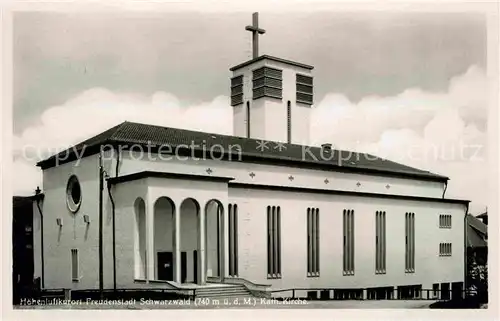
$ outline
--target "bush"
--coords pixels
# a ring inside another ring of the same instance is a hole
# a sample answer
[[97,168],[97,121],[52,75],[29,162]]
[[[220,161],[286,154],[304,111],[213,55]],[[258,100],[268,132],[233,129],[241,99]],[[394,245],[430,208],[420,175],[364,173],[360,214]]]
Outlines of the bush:
[[487,265],[481,265],[477,264],[476,258],[472,255],[468,255],[468,262],[467,270],[468,274],[467,281],[467,289],[470,295],[476,297],[480,303],[488,303],[488,270]]

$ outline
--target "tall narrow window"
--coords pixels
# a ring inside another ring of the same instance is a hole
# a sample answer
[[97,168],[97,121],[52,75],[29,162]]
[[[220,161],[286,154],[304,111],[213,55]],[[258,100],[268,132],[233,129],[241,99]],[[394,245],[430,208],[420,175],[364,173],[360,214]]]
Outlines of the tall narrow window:
[[79,281],[79,277],[78,254],[78,250],[76,249],[71,249],[71,266],[72,280],[75,281]]
[[290,143],[291,143],[291,137],[292,133],[291,128],[292,125],[291,120],[292,115],[291,114],[291,103],[289,100],[287,103],[287,142]]
[[246,109],[246,120],[247,138],[250,138],[250,123],[251,119],[250,110],[250,104],[247,100]]
[[237,226],[238,218],[238,208],[237,204],[230,204],[228,208],[229,209],[228,218],[229,248],[229,276],[238,276],[238,224]]
[[281,214],[279,206],[267,206],[267,238],[268,266],[267,270],[268,278],[281,278]]
[[315,208],[307,208],[307,240],[308,248],[307,246],[308,263],[307,268],[308,266],[307,275],[310,276],[319,276],[320,267],[319,260],[320,247],[319,246],[319,209]]
[[376,235],[375,239],[376,249],[376,264],[375,274],[386,274],[386,235],[385,237],[386,231],[386,211],[376,211]]
[[415,214],[408,212],[405,215],[405,272],[410,273],[415,272]]
[[452,254],[452,243],[440,243],[439,248],[439,256],[451,256]]
[[344,275],[354,275],[355,264],[354,253],[354,210],[345,210],[344,208],[343,215],[343,271]]
[[449,215],[439,215],[439,227],[442,228],[451,228],[452,219],[450,218],[453,216]]

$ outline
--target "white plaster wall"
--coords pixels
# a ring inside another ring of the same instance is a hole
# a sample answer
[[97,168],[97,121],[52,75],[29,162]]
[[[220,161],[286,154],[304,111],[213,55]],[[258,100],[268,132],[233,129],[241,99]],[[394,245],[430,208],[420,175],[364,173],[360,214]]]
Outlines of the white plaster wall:
[[243,137],[247,137],[246,128],[247,130],[246,121],[246,101],[244,101],[244,103],[236,106],[232,106],[233,110],[233,135],[236,136]]
[[[240,189],[230,188],[229,193],[229,202],[238,204],[239,210],[238,234],[239,258],[239,276],[257,283],[271,284],[273,288],[310,287],[331,287],[346,288],[422,284],[427,287],[439,282],[463,282],[463,218],[465,207],[457,205],[344,196],[294,193]],[[267,279],[266,208],[269,205],[281,206],[282,280]],[[315,207],[320,209],[320,277],[315,278],[307,277],[306,207]],[[355,276],[343,276],[342,231],[342,209],[355,209]],[[383,275],[375,275],[375,213],[379,209],[387,212],[387,273]],[[405,231],[404,224],[405,212],[415,212],[415,273],[405,275]],[[444,213],[453,215],[453,225],[451,230],[439,229],[438,216]],[[439,242],[452,242],[454,254],[450,257],[439,257]]]
[[[194,160],[190,159],[186,160],[173,157],[160,159],[157,154],[152,154],[149,158],[146,154],[140,161],[137,152],[123,151],[120,164],[120,176],[146,170],[168,172],[207,175],[206,171],[209,167],[213,171],[211,175],[217,176],[232,177],[235,182],[283,186],[287,186],[335,190],[367,192],[385,194],[406,195],[442,198],[445,183],[396,178],[392,178],[381,176],[318,170],[240,162],[236,156],[230,161],[219,161],[212,158],[208,149],[205,159]],[[249,175],[252,171],[255,175],[254,179]],[[293,181],[289,180],[290,174],[294,177]],[[330,183],[325,184],[326,177]],[[235,147],[232,151],[238,151]],[[358,181],[361,185],[357,186]]]
[[256,100],[257,101],[261,100],[261,102],[265,107],[265,115],[263,115],[263,122],[261,122],[261,126],[265,126],[265,133],[264,137],[259,137],[259,138],[270,141],[287,142],[287,111],[286,107],[287,101],[284,99],[280,101],[280,100],[267,97],[263,97]]
[[135,275],[135,262],[134,258],[135,254],[134,241],[134,237],[135,227],[133,223],[135,222],[135,211],[134,204],[137,198],[141,198],[145,201],[146,221],[148,212],[152,210],[151,204],[147,203],[147,179],[143,179],[115,185],[112,190],[113,195],[116,205],[115,213],[116,219],[116,262],[117,288],[137,288],[138,284],[134,283]]
[[[234,71],[232,77],[243,75],[243,96],[244,104],[236,106],[233,110],[234,119],[234,135],[239,136],[246,137],[246,102],[249,101],[251,108],[251,138],[283,142],[287,142],[287,101],[291,101],[292,111],[292,142],[299,144],[308,144],[310,133],[310,107],[305,105],[296,105],[296,79],[295,75],[299,73],[307,75],[311,75],[311,71],[304,68],[270,60],[264,59]],[[266,66],[283,70],[283,83],[282,100],[265,97],[253,100],[253,94],[252,71],[263,66]]]
[[301,104],[296,104],[294,100],[290,100],[292,105],[292,115],[291,119],[292,129],[292,138],[291,140],[293,144],[308,145],[310,144],[310,135],[311,127],[310,129],[311,110],[312,106]]
[[[83,159],[77,167],[70,163],[44,170],[44,186],[45,200],[43,204],[45,245],[45,288],[60,288],[83,289],[98,288],[99,284],[98,273],[99,269],[98,240],[98,167],[97,157],[92,156]],[[146,201],[146,215],[152,211],[154,202],[148,203],[148,200],[155,200],[162,196],[170,196],[178,207],[185,198],[194,197],[199,203],[202,210],[207,202],[212,199],[217,199],[227,205],[227,184],[223,183],[197,182],[177,180],[151,179],[142,179],[113,186],[111,191],[116,205],[115,217],[116,221],[116,276],[118,288],[139,286],[134,282],[134,228],[135,215],[134,202],[139,196]],[[113,265],[112,218],[111,203],[105,185],[103,197],[103,246],[104,288],[113,288]],[[193,255],[192,251],[197,248],[197,233],[196,229],[197,219],[194,215],[194,207],[188,204],[184,209],[181,221],[181,249],[187,252],[188,266],[192,266]],[[66,183],[71,174],[76,174],[80,181],[82,192],[82,206],[76,215],[68,211],[66,204]],[[34,216],[34,234],[35,276],[41,276],[40,259],[40,226],[38,210]],[[71,248],[78,248],[80,277],[79,283],[71,280]],[[166,247],[171,246],[170,229],[165,229],[162,235],[157,235]],[[83,221],[83,214],[89,215],[91,223],[87,226]],[[63,220],[63,226],[60,230],[55,222],[60,216]],[[188,274],[188,281],[193,279],[192,269]],[[169,221],[158,223],[169,226]]]
[[[45,232],[45,287],[50,288],[98,288],[98,167],[97,154],[81,160],[77,167],[73,162],[45,170],[43,190],[45,197],[43,205]],[[128,152],[123,152],[121,159],[120,176],[146,170],[180,173],[207,175],[206,169],[210,167],[213,171],[212,175],[234,177],[236,182],[369,192],[433,197],[441,198],[444,185],[440,183],[381,177],[377,176],[304,169],[245,163],[210,160],[136,160],[131,158]],[[170,196],[178,206],[181,201],[189,197],[197,199],[203,211],[206,201],[217,198],[224,204],[226,223],[227,221],[227,184],[223,183],[189,181],[168,179],[143,179],[113,186],[112,191],[116,205],[116,249],[117,283],[118,287],[134,287],[134,263],[133,222],[135,218],[134,203],[137,197],[142,197],[146,202],[146,212],[151,211],[155,200],[161,196]],[[104,204],[104,288],[113,288],[112,226],[111,203],[105,186],[103,198]],[[83,199],[82,206],[76,216],[69,212],[66,205],[66,181],[73,173],[77,175],[81,183]],[[240,229],[247,229],[256,233],[252,225],[258,215],[265,215],[263,211],[254,217],[255,210],[244,210],[245,204],[252,198],[230,201],[237,203],[240,209]],[[34,238],[35,276],[40,275],[40,228],[38,210],[34,210]],[[70,251],[73,247],[79,249],[80,271],[81,277],[79,282],[71,282]],[[452,230],[439,230],[441,242],[450,242],[449,238],[455,240],[454,231],[462,231],[461,227],[462,221],[455,216]],[[248,266],[256,257],[245,252],[252,249],[239,245],[240,260],[244,260]],[[116,164],[114,160],[105,160],[105,168],[113,177]],[[63,218],[63,227],[60,231],[55,222],[58,217]],[[83,222],[83,214],[89,215],[91,222],[88,226]],[[223,224],[224,241],[227,245],[227,224]],[[285,194],[285,200],[289,197],[296,198],[296,193]],[[432,218],[434,227],[438,225],[438,216]],[[454,261],[454,258],[439,258],[440,261]],[[454,244],[454,254],[462,246]],[[246,242],[244,234],[240,232],[241,242]],[[265,220],[258,225],[265,231]],[[228,263],[226,259],[224,271],[228,272]],[[248,174],[253,171],[256,175],[253,179]],[[289,175],[295,176],[293,182],[288,179]],[[227,247],[222,250],[227,258]],[[359,188],[355,185],[358,181],[362,184]],[[325,178],[329,179],[329,184],[324,183]],[[435,203],[430,208],[437,210]],[[192,260],[192,255],[187,255],[188,260]],[[381,209],[377,208],[369,211],[374,212]],[[166,231],[166,239],[171,239]],[[182,244],[190,244],[187,239]],[[296,204],[295,208],[300,208],[300,204]],[[340,198],[329,196],[329,199]],[[262,208],[270,204],[266,202]],[[439,245],[435,245],[436,253]],[[254,206],[261,206],[257,202]]]
[[[44,227],[45,288],[98,288],[98,175],[98,162],[96,156],[90,156],[79,161],[65,164],[45,170],[43,174],[43,190],[45,197],[43,204]],[[66,182],[73,173],[77,176],[81,185],[82,197],[82,204],[76,215],[69,211],[66,204]],[[78,249],[80,278],[78,282],[73,282],[71,275],[71,251],[74,248]],[[35,243],[36,255],[40,256],[40,232],[39,215],[35,215]],[[112,279],[112,271],[105,267],[104,272],[105,279]],[[83,219],[83,215],[89,215],[91,223],[87,225]],[[56,223],[56,218],[61,218],[64,225],[60,228]],[[107,215],[104,220],[105,228],[109,226]],[[104,265],[110,267],[109,259]],[[41,273],[37,263],[37,274]]]
[[268,133],[269,128],[265,125],[267,117],[268,117],[267,112],[267,104],[264,99],[260,99],[254,100],[250,99],[250,137],[254,139],[266,139],[269,135],[269,131]]
[[296,103],[296,74],[300,74],[312,76],[311,70],[300,67],[277,62],[269,60],[265,62],[267,66],[283,70],[283,99],[280,108],[272,114],[275,117],[279,117],[284,121],[277,124],[275,124],[276,119],[269,117],[268,120],[267,126],[278,129],[282,136],[282,138],[276,141],[287,142],[287,101],[290,101],[292,109],[292,143],[308,145],[310,142],[310,122],[311,106]]

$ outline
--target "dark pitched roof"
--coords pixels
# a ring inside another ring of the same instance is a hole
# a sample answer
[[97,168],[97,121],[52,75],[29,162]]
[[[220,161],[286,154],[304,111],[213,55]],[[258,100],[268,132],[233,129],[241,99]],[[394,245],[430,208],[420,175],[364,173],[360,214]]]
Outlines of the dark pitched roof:
[[488,217],[488,212],[484,212],[484,213],[477,215],[476,218],[481,218]]
[[487,226],[483,222],[472,215],[468,213],[467,218],[467,246],[475,248],[483,247],[487,247],[487,243],[486,239],[487,235]]
[[[209,155],[212,149],[214,157],[222,150],[221,158],[227,160],[260,163],[268,163],[276,165],[292,166],[350,172],[388,176],[403,177],[443,182],[448,181],[447,177],[414,168],[367,154],[357,153],[333,149],[328,153],[322,153],[322,148],[293,144],[266,142],[265,148],[257,148],[261,141],[254,139],[195,131],[130,122],[124,122],[57,154],[37,163],[43,169],[74,160],[79,155],[87,156],[98,153],[102,145],[124,146],[141,145],[156,153],[161,145],[163,153],[169,149],[179,155],[185,156],[194,154],[196,156]],[[193,144],[198,146],[193,148]]]
[[487,235],[487,225],[485,224],[479,219],[470,214],[468,214],[467,217],[467,221],[469,226],[474,229],[480,233],[484,235]]
[[266,59],[270,60],[300,67],[306,69],[311,70],[315,67],[306,64],[300,63],[293,61],[276,57],[267,55],[264,55],[257,57],[230,68],[230,71],[234,71],[251,64],[258,61]]
[[467,241],[468,247],[478,248],[483,247],[487,247],[487,243],[484,238],[479,235],[481,234],[478,234],[476,230],[475,230],[469,226],[467,233]]
[[144,171],[135,173],[124,175],[116,177],[111,177],[107,179],[110,184],[119,184],[124,182],[128,182],[145,178],[174,178],[189,179],[192,181],[201,181],[224,182],[228,182],[235,179],[234,178],[228,177],[215,176],[207,175],[187,174],[179,173],[169,173],[153,171]]
[[[486,234],[481,233],[469,223],[467,227],[467,246],[469,247],[476,248],[487,247],[487,242],[485,238]],[[468,215],[468,219],[470,215]]]

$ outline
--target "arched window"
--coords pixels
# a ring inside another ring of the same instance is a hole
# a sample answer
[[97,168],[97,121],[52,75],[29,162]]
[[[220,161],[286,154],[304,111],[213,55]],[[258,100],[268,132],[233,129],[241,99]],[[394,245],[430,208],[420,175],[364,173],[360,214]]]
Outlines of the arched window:
[[147,279],[146,260],[146,222],[145,203],[142,198],[137,198],[134,204],[135,214],[134,242],[134,249],[135,253],[134,258],[134,273],[136,279]]
[[287,142],[290,143],[291,143],[291,103],[289,100],[287,103]]
[[250,138],[250,104],[247,100],[246,109],[246,118],[247,134],[247,138]]

